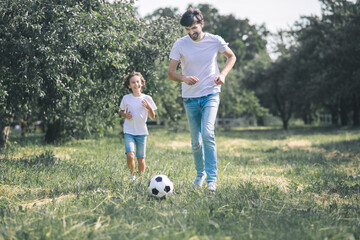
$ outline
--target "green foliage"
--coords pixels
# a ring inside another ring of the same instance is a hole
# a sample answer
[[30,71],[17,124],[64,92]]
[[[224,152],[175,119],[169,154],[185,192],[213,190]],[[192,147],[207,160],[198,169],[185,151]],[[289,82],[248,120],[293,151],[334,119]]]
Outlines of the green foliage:
[[[301,117],[306,123],[310,123],[314,120],[316,112],[323,112],[332,114],[333,123],[337,124],[340,115],[341,125],[349,125],[351,116],[353,125],[360,125],[360,99],[359,95],[360,87],[359,83],[360,55],[358,51],[360,14],[360,2],[323,0],[323,12],[321,18],[315,16],[304,17],[302,22],[297,23],[291,31],[279,33],[278,51],[282,55],[265,70],[252,75],[250,85],[260,99],[261,103],[268,107],[272,113],[281,117],[285,128],[287,128],[288,122],[291,117]],[[290,35],[291,39],[295,40],[287,49],[286,44],[286,34]],[[267,91],[260,90],[265,87]]]
[[[129,181],[123,144],[115,134],[98,140],[74,140],[61,145],[47,145],[35,144],[33,140],[27,144],[21,143],[20,136],[12,135],[11,142],[20,141],[0,154],[0,238],[59,239],[196,239],[324,239],[329,238],[358,239],[360,235],[358,226],[360,213],[360,178],[358,168],[360,154],[359,143],[360,133],[359,129],[307,128],[292,129],[286,132],[280,129],[259,128],[255,129],[234,129],[230,132],[217,132],[218,156],[218,188],[216,194],[212,194],[203,189],[195,191],[190,187],[196,174],[194,169],[189,136],[188,132],[172,133],[165,129],[150,129],[147,148],[147,172],[135,181]],[[150,178],[159,173],[168,175],[174,183],[175,193],[171,198],[161,201],[149,197],[146,190]]]
[[156,61],[167,56],[177,31],[173,26],[174,22],[170,19],[161,19],[148,23],[135,17],[136,13],[131,2],[123,1],[111,4],[105,1],[92,0],[85,3],[81,1],[53,1],[41,2],[35,1],[1,1],[1,24],[2,32],[0,50],[2,54],[1,63],[1,86],[6,86],[0,92],[1,114],[15,113],[20,117],[26,114],[33,115],[44,121],[47,142],[51,142],[66,137],[80,137],[86,134],[103,134],[104,130],[118,120],[117,114],[121,97],[128,91],[122,87],[122,80],[125,75],[133,71],[139,71],[148,79],[147,93],[153,92],[155,88],[153,81],[157,79],[156,70]]
[[155,82],[155,89],[153,97],[156,104],[158,108],[156,112],[157,118],[163,121],[170,121],[174,123],[178,120],[185,115],[185,110],[183,106],[183,101],[181,97],[181,85],[177,82],[170,80],[167,76],[169,64],[169,60],[167,58],[166,60],[157,62],[157,70],[158,78]]
[[172,18],[170,19],[178,18],[180,13],[178,12],[178,8],[175,8],[177,7],[170,9],[172,8],[165,7],[167,8],[161,8],[157,9],[151,14],[145,17],[145,18],[153,21],[162,18]]
[[249,90],[244,83],[245,76],[242,70],[234,69],[227,75],[225,84],[221,87],[221,103],[218,110],[220,118],[236,118],[240,117],[244,115],[258,117],[264,116],[267,114],[267,110],[261,106],[258,99],[255,95],[253,91]]

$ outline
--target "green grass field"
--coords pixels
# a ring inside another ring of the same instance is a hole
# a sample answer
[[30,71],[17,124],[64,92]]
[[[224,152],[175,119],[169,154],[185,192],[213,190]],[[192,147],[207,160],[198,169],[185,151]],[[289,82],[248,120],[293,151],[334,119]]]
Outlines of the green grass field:
[[[101,139],[77,140],[57,145],[43,145],[39,135],[31,135],[22,140],[12,132],[9,148],[0,153],[0,239],[209,239],[360,239],[360,129],[309,128],[299,127],[288,131],[272,128],[258,128],[236,129],[230,132],[217,131],[216,135],[218,152],[218,188],[215,195],[210,193],[204,188],[195,192],[191,187],[195,174],[188,132],[173,133],[165,129],[151,128],[147,148],[147,172],[135,181],[129,181],[122,139],[117,134],[117,130]],[[146,190],[149,179],[156,174],[167,174],[174,183],[175,193],[171,198],[161,201],[149,197]]]

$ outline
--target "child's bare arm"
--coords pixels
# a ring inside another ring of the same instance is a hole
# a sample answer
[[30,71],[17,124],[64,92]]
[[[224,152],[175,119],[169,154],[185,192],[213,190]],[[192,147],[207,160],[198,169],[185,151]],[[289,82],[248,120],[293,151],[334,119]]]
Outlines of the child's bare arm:
[[142,102],[144,107],[147,109],[148,109],[149,113],[149,116],[152,121],[155,117],[155,112],[152,108],[150,104],[149,104],[147,100],[144,99]]

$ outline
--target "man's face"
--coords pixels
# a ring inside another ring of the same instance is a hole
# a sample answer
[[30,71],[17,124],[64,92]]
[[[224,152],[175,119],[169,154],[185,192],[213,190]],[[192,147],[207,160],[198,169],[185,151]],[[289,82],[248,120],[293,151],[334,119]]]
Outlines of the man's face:
[[201,37],[202,32],[203,24],[199,23],[197,23],[193,24],[193,25],[189,27],[185,27],[186,32],[190,37],[193,41],[195,41],[199,40],[200,35]]

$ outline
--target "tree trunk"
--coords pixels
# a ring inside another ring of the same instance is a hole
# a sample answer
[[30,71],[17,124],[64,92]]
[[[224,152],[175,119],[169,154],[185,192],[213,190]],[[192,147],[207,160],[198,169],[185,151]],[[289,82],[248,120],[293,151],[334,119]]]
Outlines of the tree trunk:
[[165,108],[167,116],[174,122],[177,120],[174,118],[174,114],[172,114],[172,113],[168,107],[166,101],[162,99],[163,107]]
[[314,115],[312,111],[311,105],[309,104],[307,104],[304,108],[302,115],[302,117],[304,124],[308,125],[313,123],[314,121]]
[[341,125],[343,126],[347,126],[348,124],[348,119],[347,112],[346,101],[343,96],[342,98],[341,96],[340,103],[340,115]]
[[356,95],[358,94],[353,94],[353,100],[352,98],[353,104],[353,125],[356,126],[360,126],[360,97]]
[[257,125],[260,126],[265,126],[264,119],[264,117],[262,116],[260,117],[258,117],[257,120]]
[[283,122],[283,128],[284,130],[288,130],[288,120],[284,120],[284,118],[282,122]]
[[28,125],[24,118],[23,117],[20,121],[21,133],[21,137],[24,138],[25,138],[25,136],[28,131]]
[[45,136],[45,141],[48,143],[53,143],[59,140],[63,137],[64,129],[64,127],[60,120],[55,120],[47,124]]
[[9,134],[10,132],[10,126],[1,126],[1,131],[0,144],[0,148],[6,148]]
[[2,148],[6,148],[8,140],[8,137],[10,133],[10,124],[12,121],[12,115],[0,114],[0,129],[1,133],[0,140],[0,149]]
[[308,125],[309,124],[309,120],[308,115],[307,113],[303,113],[303,117],[302,117],[304,124]]
[[338,113],[337,109],[334,109],[334,107],[331,111],[332,121],[332,125],[336,126],[338,123]]
[[281,101],[279,97],[276,95],[274,95],[275,102],[280,115],[281,119],[283,123],[283,128],[284,130],[288,130],[288,123],[292,115],[293,103],[292,101],[287,102],[286,100]]

